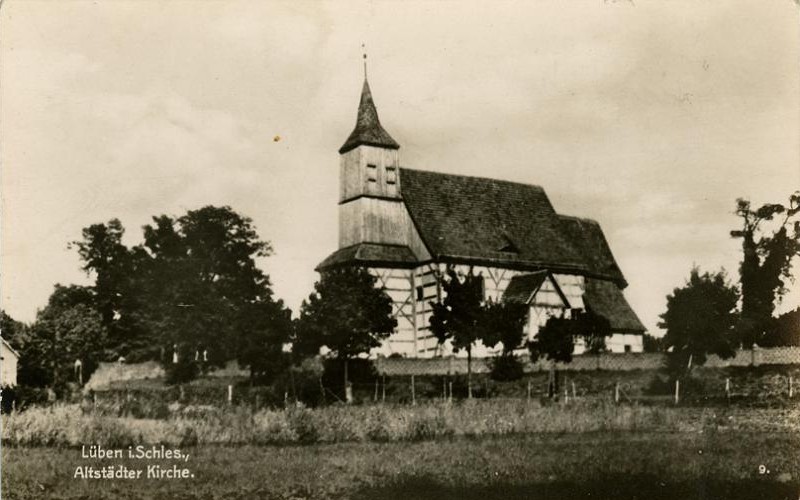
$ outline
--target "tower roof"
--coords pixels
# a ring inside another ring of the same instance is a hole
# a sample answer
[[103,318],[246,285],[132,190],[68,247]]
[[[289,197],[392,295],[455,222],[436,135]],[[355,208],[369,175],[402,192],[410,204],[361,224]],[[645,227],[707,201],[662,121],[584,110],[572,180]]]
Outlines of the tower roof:
[[361,145],[367,145],[392,149],[399,149],[399,145],[380,124],[377,111],[373,100],[368,82],[365,76],[358,110],[356,126],[339,151],[341,155]]

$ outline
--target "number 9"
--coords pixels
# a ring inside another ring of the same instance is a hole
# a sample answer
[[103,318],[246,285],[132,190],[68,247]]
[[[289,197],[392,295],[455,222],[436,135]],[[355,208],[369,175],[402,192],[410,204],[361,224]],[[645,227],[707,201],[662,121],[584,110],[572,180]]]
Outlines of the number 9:
[[765,464],[764,466],[763,464],[758,466],[758,471],[761,475],[765,474],[767,470]]

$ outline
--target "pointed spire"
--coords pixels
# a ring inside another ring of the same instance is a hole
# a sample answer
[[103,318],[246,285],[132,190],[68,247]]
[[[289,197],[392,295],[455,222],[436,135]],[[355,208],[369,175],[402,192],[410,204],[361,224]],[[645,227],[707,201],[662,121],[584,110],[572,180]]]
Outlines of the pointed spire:
[[392,149],[399,149],[399,145],[381,126],[368,82],[366,72],[366,54],[364,54],[364,68],[365,76],[358,110],[356,126],[344,144],[339,150],[339,154],[343,154],[361,145],[367,145]]

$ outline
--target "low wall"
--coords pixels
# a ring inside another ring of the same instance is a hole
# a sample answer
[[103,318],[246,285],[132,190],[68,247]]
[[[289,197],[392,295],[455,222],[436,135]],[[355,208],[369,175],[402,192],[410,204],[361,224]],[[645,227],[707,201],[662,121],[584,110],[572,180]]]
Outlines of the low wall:
[[[564,371],[608,370],[613,371],[650,370],[663,368],[667,356],[663,353],[604,353],[597,355],[575,355],[571,363],[557,363],[558,369]],[[378,372],[388,376],[411,375],[450,375],[467,373],[467,359],[462,357],[447,357],[445,358],[379,358],[375,360],[375,366]],[[800,364],[800,347],[780,347],[767,349],[739,350],[734,357],[724,360],[716,356],[709,356],[704,366],[715,368],[738,366],[781,365]],[[486,373],[490,371],[491,358],[474,358],[472,364],[472,373]],[[536,363],[525,361],[525,372],[548,371],[551,362],[539,359]]]

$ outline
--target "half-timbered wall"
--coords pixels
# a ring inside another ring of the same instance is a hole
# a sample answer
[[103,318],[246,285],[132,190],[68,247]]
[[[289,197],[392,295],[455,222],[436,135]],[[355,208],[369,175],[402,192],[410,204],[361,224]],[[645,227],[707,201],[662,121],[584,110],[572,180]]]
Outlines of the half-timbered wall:
[[[442,299],[441,278],[446,275],[447,265],[430,263],[412,270],[377,268],[369,269],[378,279],[377,286],[384,287],[393,301],[394,313],[398,326],[396,332],[390,336],[381,348],[374,350],[372,354],[386,356],[397,353],[409,357],[429,357],[448,355],[466,356],[465,352],[453,353],[451,344],[440,345],[430,331],[429,323],[432,309],[430,303]],[[569,302],[565,304],[550,279],[544,280],[531,305],[529,319],[525,329],[527,338],[531,340],[551,316],[569,316],[571,309],[584,308],[583,295],[585,288],[584,277],[576,275],[554,274],[553,278]],[[523,271],[482,266],[455,265],[455,270],[462,277],[472,270],[473,274],[484,276],[484,299],[499,301],[513,276],[527,273]],[[643,352],[642,335],[614,333],[606,342],[610,352]],[[502,346],[491,349],[479,343],[473,349],[473,357],[494,356]],[[575,344],[575,354],[581,354],[586,350],[582,340]]]
[[414,271],[408,269],[370,268],[370,272],[377,277],[376,287],[382,288],[393,301],[393,316],[397,321],[397,326],[394,333],[378,348],[373,350],[372,354],[388,356],[392,354],[399,354],[404,356],[413,357],[417,355],[417,336],[415,320],[415,302],[413,294],[414,286]]

